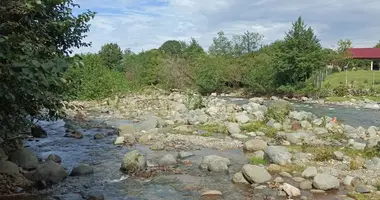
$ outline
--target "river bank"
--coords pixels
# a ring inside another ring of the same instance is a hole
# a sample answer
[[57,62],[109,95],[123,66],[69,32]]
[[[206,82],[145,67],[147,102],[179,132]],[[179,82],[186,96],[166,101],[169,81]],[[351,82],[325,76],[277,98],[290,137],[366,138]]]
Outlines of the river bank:
[[[168,95],[157,93],[149,95],[133,95],[97,102],[71,102],[67,108],[67,112],[74,121],[39,122],[40,127],[46,134],[35,135],[24,143],[29,153],[6,153],[10,161],[19,165],[23,170],[6,171],[10,175],[20,174],[41,185],[41,190],[30,190],[17,186],[19,190],[41,195],[46,199],[208,199],[212,198],[227,199],[285,199],[289,197],[296,199],[349,199],[357,195],[364,195],[369,198],[376,198],[380,177],[380,160],[375,149],[380,137],[378,127],[371,126],[364,128],[336,123],[328,116],[317,116],[309,112],[299,111],[281,112],[288,107],[288,103],[278,100],[268,102],[261,98],[253,98],[243,103],[238,103],[218,97],[201,97],[176,93]],[[32,167],[24,165],[32,161]],[[34,159],[25,159],[26,154]]]

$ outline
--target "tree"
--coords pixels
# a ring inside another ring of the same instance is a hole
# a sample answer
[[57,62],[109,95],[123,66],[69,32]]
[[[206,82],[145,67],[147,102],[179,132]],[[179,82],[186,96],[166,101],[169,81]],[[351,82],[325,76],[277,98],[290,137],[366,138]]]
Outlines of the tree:
[[287,32],[283,43],[279,46],[279,50],[277,53],[277,63],[275,67],[277,71],[276,75],[276,79],[277,85],[296,85],[307,80],[315,70],[319,69],[325,65],[322,58],[322,48],[312,28],[311,27],[307,27],[300,16],[293,24],[292,29]]
[[159,47],[159,51],[160,50],[168,55],[173,56],[180,56],[182,54],[183,50],[183,46],[184,46],[180,41],[174,40],[169,40],[165,42]]
[[380,41],[373,47],[376,48],[380,48]]
[[225,35],[223,31],[220,31],[216,34],[218,34],[218,36],[213,38],[213,42],[209,48],[208,51],[211,55],[231,55],[232,51],[232,43]]
[[107,43],[101,47],[101,50],[99,51],[99,55],[105,66],[106,66],[111,69],[116,69],[119,71],[123,71],[123,70],[120,66],[120,62],[122,61],[123,57],[123,53],[121,49],[118,44],[114,43]]
[[29,116],[36,117],[41,116],[41,109],[45,108],[48,111],[49,117],[55,117],[60,113],[59,111],[62,106],[62,102],[65,98],[66,80],[62,79],[62,75],[69,67],[73,60],[68,55],[76,48],[91,45],[81,41],[86,37],[85,33],[89,31],[89,27],[88,23],[96,14],[90,11],[74,16],[72,12],[73,7],[79,7],[70,0],[49,1],[45,0],[28,1],[18,0],[0,0],[0,19],[1,23],[0,30],[0,130],[0,139],[6,141],[0,145],[15,142],[11,139],[17,134],[25,130],[31,122],[25,117]]
[[340,39],[337,43],[338,47],[337,49],[337,53],[335,62],[341,69],[343,71],[345,66],[349,65],[352,60],[351,57],[350,52],[347,50],[352,47],[352,41],[349,39]]
[[263,37],[261,34],[253,32],[246,31],[243,35],[237,35],[233,36],[233,40],[234,54],[237,56],[239,56],[246,53],[251,53],[257,50],[257,49],[260,45],[262,41]]

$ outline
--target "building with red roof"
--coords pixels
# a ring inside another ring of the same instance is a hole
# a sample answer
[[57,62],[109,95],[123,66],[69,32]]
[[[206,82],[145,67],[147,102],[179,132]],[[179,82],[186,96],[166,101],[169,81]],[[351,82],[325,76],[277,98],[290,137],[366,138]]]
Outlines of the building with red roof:
[[380,69],[379,65],[380,61],[380,48],[350,48],[348,49],[348,53],[346,56],[351,58],[354,59],[364,59],[371,60],[371,70],[378,70]]

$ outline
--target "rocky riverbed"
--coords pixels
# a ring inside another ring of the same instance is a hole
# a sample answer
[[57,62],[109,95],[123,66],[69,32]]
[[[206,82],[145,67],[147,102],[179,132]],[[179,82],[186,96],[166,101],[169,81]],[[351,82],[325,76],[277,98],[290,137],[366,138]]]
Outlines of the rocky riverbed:
[[[341,123],[328,116],[316,116],[310,112],[290,110],[291,106],[287,101],[275,100],[269,103],[261,98],[253,98],[243,103],[234,103],[226,99],[177,93],[164,94],[158,92],[148,95],[128,95],[98,102],[70,102],[66,108],[71,120],[48,122],[43,121],[37,122],[37,127],[31,130],[31,137],[24,142],[25,148],[12,152],[0,150],[0,175],[4,181],[0,193],[11,193],[21,199],[23,195],[30,199],[131,199],[343,199],[378,199],[380,186],[380,163],[379,152],[380,131],[378,127],[355,127]],[[8,185],[6,180],[17,180]],[[4,195],[1,199],[8,199]]]

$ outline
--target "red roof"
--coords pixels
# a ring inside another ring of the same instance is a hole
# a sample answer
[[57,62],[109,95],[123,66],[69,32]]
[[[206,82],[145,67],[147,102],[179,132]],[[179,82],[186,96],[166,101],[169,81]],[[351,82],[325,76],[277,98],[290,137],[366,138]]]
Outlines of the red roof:
[[352,58],[363,59],[380,59],[380,48],[351,48],[347,50],[349,51],[348,53],[352,55],[348,55]]

